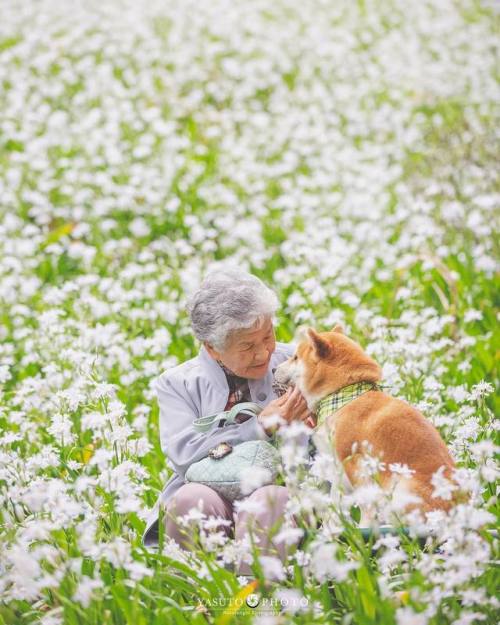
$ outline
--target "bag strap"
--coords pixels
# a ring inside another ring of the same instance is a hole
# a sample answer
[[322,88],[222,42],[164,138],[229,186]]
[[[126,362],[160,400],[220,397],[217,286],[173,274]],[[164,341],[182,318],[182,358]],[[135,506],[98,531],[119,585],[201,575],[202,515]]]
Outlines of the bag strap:
[[241,413],[247,414],[251,416],[256,416],[262,411],[262,407],[253,402],[242,402],[236,404],[229,410],[197,418],[193,423],[195,429],[199,432],[204,432],[210,429],[210,428],[217,420],[226,419],[226,425],[233,424],[237,415]]

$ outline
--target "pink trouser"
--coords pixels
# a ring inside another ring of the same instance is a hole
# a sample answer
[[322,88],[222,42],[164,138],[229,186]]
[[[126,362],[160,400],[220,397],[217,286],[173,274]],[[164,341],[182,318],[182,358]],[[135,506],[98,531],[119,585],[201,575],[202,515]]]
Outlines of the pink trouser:
[[[284,508],[288,499],[288,492],[286,486],[274,485],[262,486],[249,495],[246,499],[263,503],[263,512],[242,511],[233,513],[233,506],[231,502],[206,485],[194,483],[187,483],[179,488],[165,506],[165,522],[166,534],[173,539],[184,549],[192,549],[193,545],[189,540],[190,531],[178,523],[175,518],[185,514],[201,500],[202,511],[209,517],[218,517],[231,521],[231,525],[221,525],[220,530],[230,537],[240,541],[251,527],[253,539],[258,546],[260,555],[271,555],[278,556],[284,564],[288,554],[293,551],[296,545],[287,545],[285,541],[273,542],[270,532],[274,525],[279,526],[283,519]],[[250,566],[243,562],[237,572],[241,575],[248,575],[252,574]],[[297,527],[296,519],[292,516],[290,525]]]

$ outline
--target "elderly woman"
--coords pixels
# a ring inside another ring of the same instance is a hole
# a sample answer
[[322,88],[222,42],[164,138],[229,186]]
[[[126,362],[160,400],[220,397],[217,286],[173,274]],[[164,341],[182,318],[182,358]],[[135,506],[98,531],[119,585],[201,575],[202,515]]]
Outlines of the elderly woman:
[[[223,441],[235,444],[258,439],[270,441],[274,432],[265,423],[265,417],[277,414],[286,422],[296,419],[305,420],[311,417],[305,400],[297,389],[278,398],[272,388],[273,370],[294,353],[293,346],[275,341],[273,316],[279,305],[276,295],[258,278],[242,271],[226,269],[209,274],[187,304],[194,336],[203,344],[197,356],[164,372],[158,379],[156,387],[159,401],[161,446],[174,472],[158,500],[144,533],[143,542],[149,544],[157,540],[159,506],[165,507],[165,532],[182,547],[190,550],[193,546],[178,519],[201,501],[202,510],[208,517],[218,517],[229,522],[220,526],[227,535],[242,539],[250,527],[258,538],[262,553],[277,554],[283,561],[286,556],[284,543],[272,545],[269,536],[270,530],[283,515],[288,496],[286,486],[268,485],[256,489],[248,498],[263,505],[249,506],[233,515],[232,503],[206,485],[184,482],[184,476],[190,465],[206,457],[209,451]],[[252,401],[263,408],[258,417],[240,413],[235,424],[225,425],[222,419],[207,432],[197,433],[193,426],[195,418],[228,410],[239,402]],[[249,565],[241,564],[240,574],[249,574]]]

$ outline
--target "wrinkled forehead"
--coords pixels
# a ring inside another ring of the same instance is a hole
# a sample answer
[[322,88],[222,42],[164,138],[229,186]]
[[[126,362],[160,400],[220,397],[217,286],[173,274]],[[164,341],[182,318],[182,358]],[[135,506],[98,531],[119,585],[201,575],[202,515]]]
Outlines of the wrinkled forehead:
[[265,317],[256,320],[252,326],[248,328],[242,328],[234,331],[234,335],[238,338],[252,336],[256,335],[260,332],[265,331],[272,329],[273,325],[273,320],[269,317]]
[[265,334],[273,329],[273,321],[269,316],[256,321],[251,328],[243,328],[232,331],[229,336],[231,345],[254,340]]

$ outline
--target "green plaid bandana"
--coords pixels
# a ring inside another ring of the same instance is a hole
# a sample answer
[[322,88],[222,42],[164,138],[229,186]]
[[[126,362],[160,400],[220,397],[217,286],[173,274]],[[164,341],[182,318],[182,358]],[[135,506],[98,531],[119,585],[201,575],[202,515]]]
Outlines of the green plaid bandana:
[[321,425],[327,417],[340,409],[354,399],[368,391],[373,390],[380,390],[381,388],[378,384],[369,382],[360,382],[340,388],[340,390],[325,397],[320,401],[316,410],[317,422],[317,428]]

